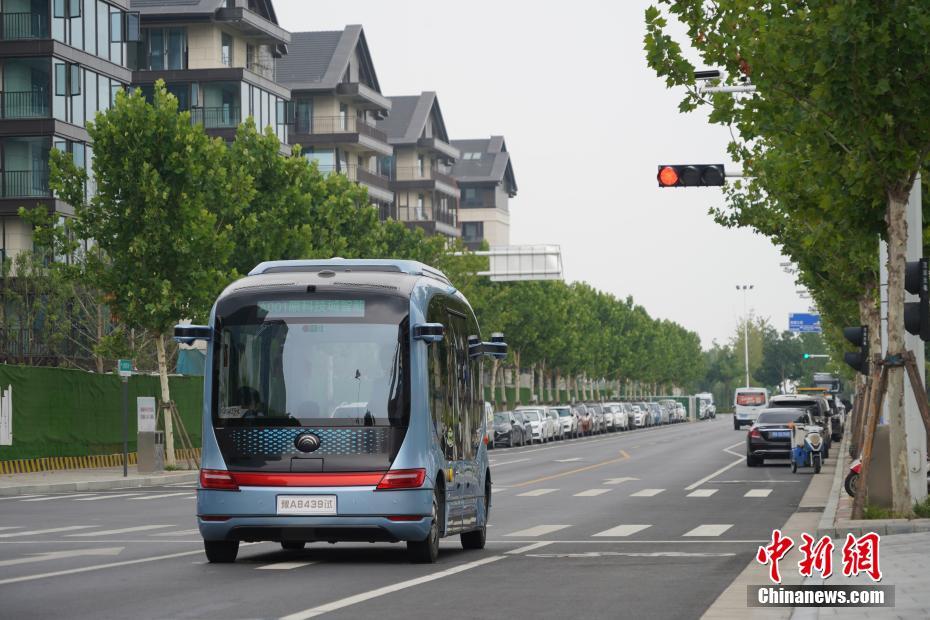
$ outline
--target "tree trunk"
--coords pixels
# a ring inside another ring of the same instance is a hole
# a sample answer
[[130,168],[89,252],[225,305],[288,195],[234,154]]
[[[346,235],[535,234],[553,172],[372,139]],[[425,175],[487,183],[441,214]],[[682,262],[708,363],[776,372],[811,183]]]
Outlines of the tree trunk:
[[496,391],[497,379],[497,371],[499,360],[494,357],[491,364],[490,393],[490,397],[495,410],[497,409],[498,403]]
[[[103,317],[103,309],[102,304],[98,303],[96,305],[96,342],[98,345],[102,342],[104,334]],[[96,347],[94,355],[96,370],[98,374],[102,374],[104,371],[104,364],[103,357],[98,353]]]
[[514,374],[515,407],[519,407],[521,404],[521,396],[520,389],[521,387],[520,352],[515,350],[514,357],[514,361],[515,361],[513,370]]
[[[888,355],[903,356],[904,348],[904,272],[906,257],[907,228],[906,219],[907,192],[889,192],[886,219],[888,230]],[[904,366],[891,366],[888,370],[887,400],[888,404],[891,464],[892,510],[903,517],[912,514],[912,504],[909,486],[904,404]],[[921,234],[921,230],[914,233]]]
[[161,390],[161,396],[165,433],[165,464],[172,467],[176,466],[176,462],[174,446],[173,423],[171,412],[168,408],[168,403],[170,403],[170,395],[167,368],[164,334],[158,333],[155,338],[156,349],[158,368]]

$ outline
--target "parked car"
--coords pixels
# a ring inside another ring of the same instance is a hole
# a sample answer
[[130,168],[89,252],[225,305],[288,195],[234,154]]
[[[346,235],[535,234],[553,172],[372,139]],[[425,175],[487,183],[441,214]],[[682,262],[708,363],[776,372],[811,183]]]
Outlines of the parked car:
[[687,421],[688,417],[687,412],[683,404],[679,403],[677,405],[678,416],[682,422]]
[[588,410],[592,412],[593,418],[593,433],[603,433],[606,429],[606,423],[603,408],[599,403],[585,403]]
[[830,433],[825,431],[831,428],[831,411],[827,399],[821,395],[803,395],[794,394],[790,395],[779,395],[771,397],[767,408],[782,408],[803,409],[809,412],[814,423],[825,430],[822,437],[824,442],[823,451],[823,458],[827,460],[832,445]]
[[611,432],[618,429],[615,428],[614,415],[612,408],[607,405],[608,404],[600,405],[604,421],[604,426],[603,428],[604,432]]
[[522,422],[517,420],[514,412],[508,411],[493,414],[493,447],[499,447],[503,446],[510,447],[525,445],[527,438],[524,432]]
[[578,419],[574,414],[570,406],[564,405],[558,405],[549,409],[555,411],[559,417],[559,422],[562,429],[562,433],[563,437],[572,438],[578,436]]
[[532,425],[529,415],[522,411],[514,411],[513,414],[514,418],[521,428],[524,441],[524,444],[533,444]]
[[647,405],[652,414],[655,425],[659,425],[666,424],[668,421],[664,414],[663,408],[659,404],[654,402],[647,403]]
[[579,403],[575,405],[573,409],[578,417],[578,428],[581,436],[593,434],[594,430],[594,419],[593,412],[587,408],[587,406]]
[[531,434],[532,442],[544,443],[548,441],[552,438],[552,428],[550,418],[546,414],[543,408],[523,406],[525,407],[519,407],[515,410],[524,414],[529,420],[531,428]]
[[813,421],[807,409],[783,408],[769,408],[761,411],[747,434],[747,466],[751,467],[762,465],[767,458],[785,459],[790,458],[792,437],[790,423],[812,425]]
[[550,426],[552,430],[552,437],[555,439],[561,440],[565,438],[564,428],[563,428],[558,411],[551,407],[546,407],[544,410],[550,421]]
[[638,403],[633,403],[631,406],[634,416],[634,423],[636,427],[641,428],[649,427],[653,425],[652,415],[651,412],[645,403],[640,402]]
[[606,403],[604,406],[606,410],[610,412],[613,417],[613,426],[614,430],[625,430],[629,427],[627,414],[619,403]]

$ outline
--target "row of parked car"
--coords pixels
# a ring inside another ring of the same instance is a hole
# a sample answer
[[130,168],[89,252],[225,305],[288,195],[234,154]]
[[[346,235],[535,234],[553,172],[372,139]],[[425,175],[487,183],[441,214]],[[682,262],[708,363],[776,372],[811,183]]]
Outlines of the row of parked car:
[[688,418],[683,405],[672,400],[654,402],[624,402],[582,403],[550,406],[542,405],[517,407],[514,411],[502,411],[493,414],[493,436],[489,438],[488,447],[511,447],[610,432],[682,422]]

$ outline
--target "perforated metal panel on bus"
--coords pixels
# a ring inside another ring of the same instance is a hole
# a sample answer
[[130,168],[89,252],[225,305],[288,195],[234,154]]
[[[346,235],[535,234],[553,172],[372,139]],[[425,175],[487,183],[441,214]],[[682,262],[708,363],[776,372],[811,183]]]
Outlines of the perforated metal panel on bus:
[[295,448],[294,440],[301,433],[312,432],[321,438],[321,446],[313,452],[313,456],[334,456],[360,454],[377,454],[389,451],[391,428],[385,427],[331,428],[295,427],[267,427],[265,428],[246,428],[226,429],[223,433],[237,454],[243,457],[268,456],[306,455]]

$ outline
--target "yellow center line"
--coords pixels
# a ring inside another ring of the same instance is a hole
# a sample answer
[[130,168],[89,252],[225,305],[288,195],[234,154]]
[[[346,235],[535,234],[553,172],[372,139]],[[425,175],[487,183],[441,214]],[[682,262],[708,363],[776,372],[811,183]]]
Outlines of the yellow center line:
[[579,473],[602,467],[607,465],[617,463],[628,459],[631,457],[624,449],[619,452],[622,456],[618,458],[604,461],[555,474],[511,485],[507,485],[512,488],[518,488]]

